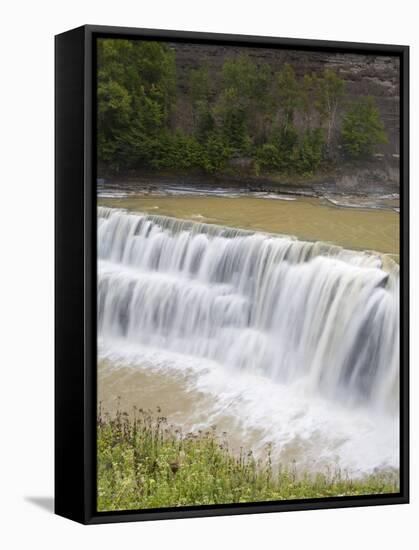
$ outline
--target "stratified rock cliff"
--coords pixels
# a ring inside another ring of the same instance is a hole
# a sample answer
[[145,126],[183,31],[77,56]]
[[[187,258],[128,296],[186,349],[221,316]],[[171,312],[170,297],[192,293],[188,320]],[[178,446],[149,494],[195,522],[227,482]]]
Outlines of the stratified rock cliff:
[[178,93],[176,123],[186,129],[192,124],[192,115],[190,101],[187,96],[190,71],[206,64],[212,79],[219,78],[223,63],[228,59],[236,58],[244,53],[257,64],[268,63],[274,72],[280,70],[284,62],[292,65],[298,78],[307,73],[321,73],[326,69],[334,69],[346,82],[346,99],[349,100],[368,95],[374,97],[381,114],[389,139],[388,145],[380,146],[380,152],[394,159],[399,155],[399,111],[400,99],[399,58],[394,56],[384,56],[341,53],[329,53],[298,50],[247,47],[226,45],[206,45],[177,43],[170,45],[176,53],[176,61],[178,84]]

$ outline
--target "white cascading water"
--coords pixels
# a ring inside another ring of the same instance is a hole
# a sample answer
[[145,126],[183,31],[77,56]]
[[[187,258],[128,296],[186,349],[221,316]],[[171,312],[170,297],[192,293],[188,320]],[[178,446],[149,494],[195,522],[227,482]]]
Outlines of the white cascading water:
[[231,375],[254,374],[282,388],[298,384],[303,385],[305,394],[353,409],[366,407],[374,413],[395,418],[398,410],[399,362],[399,284],[398,265],[384,271],[381,256],[372,253],[349,251],[329,244],[301,242],[291,237],[241,230],[147,214],[131,213],[122,210],[98,207],[98,335],[104,341],[121,340],[129,345],[181,355],[188,359],[214,361]]

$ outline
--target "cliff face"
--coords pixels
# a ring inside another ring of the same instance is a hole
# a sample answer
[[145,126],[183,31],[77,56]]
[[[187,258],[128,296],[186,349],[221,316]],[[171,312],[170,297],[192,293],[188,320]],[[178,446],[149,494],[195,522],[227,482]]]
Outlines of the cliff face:
[[284,63],[292,64],[298,78],[302,78],[305,73],[321,73],[326,69],[334,69],[346,82],[346,101],[368,95],[374,97],[381,114],[389,139],[389,143],[380,147],[380,151],[391,163],[396,163],[399,153],[399,133],[400,77],[398,57],[318,52],[218,45],[205,45],[176,43],[171,45],[176,54],[176,63],[178,83],[178,94],[176,114],[176,124],[186,129],[192,125],[192,114],[188,94],[189,72],[205,64],[208,68],[210,77],[215,80],[219,78],[223,63],[228,59],[234,59],[245,53],[256,64],[268,63],[274,72],[279,71]]

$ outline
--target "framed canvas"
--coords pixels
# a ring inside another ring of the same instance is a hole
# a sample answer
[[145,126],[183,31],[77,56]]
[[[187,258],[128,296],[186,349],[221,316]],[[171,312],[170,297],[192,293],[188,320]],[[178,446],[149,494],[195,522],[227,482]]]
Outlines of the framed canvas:
[[55,509],[58,514],[85,524],[404,503],[409,499],[408,272],[408,151],[409,47],[110,27],[84,26],[56,36],[56,224]]

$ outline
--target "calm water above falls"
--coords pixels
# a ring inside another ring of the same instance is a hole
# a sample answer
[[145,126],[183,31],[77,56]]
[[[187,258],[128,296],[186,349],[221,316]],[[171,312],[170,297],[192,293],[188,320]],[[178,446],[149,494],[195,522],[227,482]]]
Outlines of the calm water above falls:
[[[142,214],[101,207],[98,211],[98,331],[102,353],[136,354],[140,363],[174,368],[181,363],[204,374],[193,379],[201,391],[213,392],[220,408],[230,403],[229,414],[241,416],[240,424],[275,421],[275,426],[264,426],[279,447],[292,437],[302,439],[317,436],[321,442],[333,437],[333,429],[340,442],[331,447],[343,464],[360,468],[352,458],[345,461],[345,445],[356,443],[355,419],[364,418],[370,430],[368,448],[363,455],[366,469],[382,465],[397,465],[397,422],[399,357],[398,267],[389,272],[382,269],[380,257],[320,243],[307,243],[286,237],[179,220],[163,216]],[[234,407],[234,390],[247,397],[240,407]],[[379,451],[380,463],[374,463],[374,446]],[[298,417],[310,409],[303,423]],[[333,425],[329,415],[335,416],[339,425]],[[282,417],[288,426],[278,426]],[[359,425],[363,439],[369,438]],[[286,406],[288,414],[280,416]]]
[[[313,241],[330,242],[352,250],[371,250],[386,254],[391,254],[397,262],[399,251],[399,214],[393,210],[383,210],[371,208],[338,207],[324,198],[273,195],[258,197],[246,195],[230,196],[159,195],[154,193],[146,194],[138,194],[125,197],[97,198],[101,206],[125,209],[142,213],[159,214],[184,220],[197,221],[231,227],[239,227],[247,230],[289,235],[293,235],[304,241]],[[341,200],[349,200],[346,196]]]

